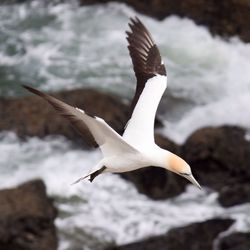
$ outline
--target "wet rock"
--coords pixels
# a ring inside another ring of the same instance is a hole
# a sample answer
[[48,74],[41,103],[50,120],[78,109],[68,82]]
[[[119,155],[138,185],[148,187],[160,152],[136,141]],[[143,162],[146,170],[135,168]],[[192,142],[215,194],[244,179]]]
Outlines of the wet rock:
[[52,200],[47,197],[44,182],[37,180],[28,182],[13,189],[0,190],[0,250],[27,250],[31,249],[42,250],[53,250],[57,249],[57,239],[54,221],[57,213],[55,208],[53,205]]
[[[66,119],[57,114],[55,110],[46,101],[36,96],[32,95],[27,97],[12,99],[0,99],[0,131],[5,130],[11,130],[17,133],[19,137],[24,138],[28,136],[36,136],[43,137],[49,135],[63,135],[67,138],[75,142],[82,143],[86,146],[90,146],[91,140],[86,133],[84,140],[79,135],[69,124]],[[86,110],[92,115],[96,115],[101,117],[118,132],[122,132],[124,124],[126,124],[127,116],[127,106],[124,104],[116,97],[96,91],[92,89],[77,89],[79,90],[65,91],[54,94],[54,96],[71,105]]]
[[165,235],[153,237],[137,242],[121,246],[113,247],[108,250],[139,250],[137,249],[146,250],[161,250],[165,249],[170,250],[181,250],[185,249],[200,250],[209,250],[213,249],[213,242],[221,232],[226,231],[232,224],[234,220],[228,219],[214,219],[199,223],[196,223],[183,227],[172,229]]
[[250,233],[235,233],[230,235],[229,235],[221,239],[220,244],[218,248],[220,250],[249,250],[250,248]]
[[159,199],[164,199],[173,197],[178,195],[182,193],[185,189],[186,184],[184,179],[182,180],[177,176],[161,168],[153,167],[149,167],[141,169],[134,171],[120,174],[126,179],[130,181],[135,185],[139,192],[145,194],[152,199],[158,200]]
[[[31,95],[19,98],[6,98],[0,97],[0,131],[7,130],[16,132],[20,138],[24,138],[28,136],[35,136],[44,137],[50,135],[62,135],[71,140],[78,143],[82,143],[85,147],[93,146],[92,138],[88,136],[87,129],[83,139],[78,132],[71,127],[67,120],[58,114],[51,105],[41,98],[32,94]],[[119,133],[123,133],[126,124],[128,119],[129,111],[129,107],[118,97],[92,89],[75,89],[75,90],[56,92],[58,93],[52,93],[53,96],[74,107],[77,107],[84,110],[91,115],[95,115],[102,118],[115,130]],[[158,117],[156,120],[156,126],[159,127],[162,125]]]
[[[198,24],[207,26],[212,33],[213,34],[218,34],[226,37],[238,35],[244,42],[250,42],[250,33],[249,29],[250,17],[250,0],[223,0],[219,1],[213,0],[176,0],[178,1],[166,0],[137,1],[129,0],[117,0],[115,1],[125,3],[132,7],[139,12],[156,18],[161,20],[170,15],[177,15],[181,17],[187,17],[193,19]],[[88,4],[105,3],[112,1],[110,0],[79,0],[84,5]]]
[[243,184],[241,183],[237,183],[237,184],[226,186],[225,187],[221,189],[218,199],[221,205],[225,207],[228,207],[241,204],[244,203],[250,202],[250,183]]
[[[182,149],[182,155],[192,167],[194,174],[201,184],[222,192],[223,198],[218,199],[225,205],[234,204],[249,201],[249,195],[245,194],[239,195],[235,198],[237,190],[232,190],[235,186],[238,191],[243,190],[247,191],[250,179],[250,170],[249,166],[250,158],[250,142],[245,139],[245,130],[235,127],[223,126],[225,127],[213,128],[205,128],[197,131],[189,137]],[[225,196],[227,196],[227,201],[225,200]],[[234,195],[228,196],[234,193]]]

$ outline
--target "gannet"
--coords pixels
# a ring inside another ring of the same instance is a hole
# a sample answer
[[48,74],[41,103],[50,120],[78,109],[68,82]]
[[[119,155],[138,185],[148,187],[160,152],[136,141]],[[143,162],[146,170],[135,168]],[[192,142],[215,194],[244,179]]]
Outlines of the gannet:
[[152,166],[160,167],[175,173],[187,179],[199,188],[201,188],[199,184],[192,175],[191,169],[188,163],[180,157],[169,151],[161,148],[155,143],[154,134],[154,122],[157,109],[163,94],[167,86],[167,76],[165,67],[159,51],[148,30],[137,17],[130,19],[129,26],[131,30],[126,32],[128,44],[128,48],[132,61],[135,74],[137,81],[136,91],[132,103],[132,109],[131,116],[126,126],[122,136],[110,127],[102,118],[90,115],[81,109],[73,107],[49,95],[29,86],[23,85],[23,87],[46,100],[63,116],[83,135],[86,131],[86,126],[100,148],[103,157],[88,174],[81,177],[73,183],[77,183],[87,177],[92,182],[96,176],[106,172],[119,173],[130,171],[145,167]]

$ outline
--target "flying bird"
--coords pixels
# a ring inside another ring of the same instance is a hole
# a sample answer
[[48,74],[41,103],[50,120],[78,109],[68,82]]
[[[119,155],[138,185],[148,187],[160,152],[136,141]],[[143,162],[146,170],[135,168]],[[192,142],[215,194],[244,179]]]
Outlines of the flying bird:
[[145,167],[152,166],[160,167],[175,173],[187,179],[199,188],[201,188],[199,184],[192,175],[191,169],[188,163],[180,157],[167,150],[161,148],[155,143],[154,134],[154,122],[157,109],[162,96],[167,86],[167,76],[165,67],[159,51],[151,35],[147,29],[137,17],[131,18],[129,23],[130,31],[126,31],[128,44],[128,48],[132,61],[135,74],[137,80],[136,91],[131,105],[132,109],[131,115],[124,132],[122,136],[114,130],[101,118],[93,116],[78,108],[73,107],[49,95],[31,87],[23,85],[24,88],[43,98],[47,101],[78,130],[82,134],[86,133],[86,127],[92,135],[95,141],[99,146],[102,153],[103,157],[88,174],[79,178],[75,183],[87,178],[92,182],[96,176],[106,172],[118,173],[130,171]]

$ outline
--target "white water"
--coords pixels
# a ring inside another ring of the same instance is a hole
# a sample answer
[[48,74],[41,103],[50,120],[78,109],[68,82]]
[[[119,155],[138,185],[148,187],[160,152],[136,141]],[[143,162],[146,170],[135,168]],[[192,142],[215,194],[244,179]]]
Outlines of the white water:
[[[140,17],[152,33],[160,48],[168,71],[168,90],[161,105],[160,110],[164,114],[166,127],[164,131],[167,135],[181,144],[188,135],[198,128],[210,125],[217,125],[230,124],[250,128],[250,102],[250,44],[244,44],[236,38],[224,42],[220,37],[212,37],[206,28],[195,25],[191,20],[174,17],[170,17],[161,22],[152,19],[138,14],[126,6],[118,4],[111,4],[104,6],[79,7],[75,4],[62,4],[49,7],[36,0],[33,4],[13,5],[6,7],[1,6],[0,15],[1,31],[6,43],[0,44],[0,63],[3,67],[2,80],[4,86],[0,89],[0,93],[9,95],[21,91],[16,83],[26,83],[37,85],[46,90],[69,89],[88,86],[97,87],[106,91],[113,92],[127,98],[131,98],[135,83],[130,60],[127,50],[124,31],[128,29],[127,25],[129,17],[136,15]],[[171,97],[178,100],[171,104]],[[5,13],[12,14],[7,19]]]
[[41,178],[45,181],[50,196],[55,196],[60,211],[60,215],[56,222],[60,232],[60,249],[70,249],[80,247],[96,249],[98,245],[114,241],[119,244],[128,243],[152,235],[156,235],[167,232],[171,228],[185,225],[190,223],[204,220],[215,217],[231,217],[236,219],[237,223],[232,226],[231,231],[250,231],[250,204],[224,209],[217,202],[217,194],[205,189],[201,191],[193,186],[188,186],[187,191],[176,198],[163,201],[153,201],[145,196],[138,193],[132,184],[122,179],[118,175],[106,174],[91,183],[86,181],[72,187],[70,183],[83,174],[97,162],[100,155],[98,151],[87,152],[71,148],[71,144],[63,138],[59,137],[45,139],[31,138],[24,142],[20,142],[13,133],[1,133],[0,150],[1,154],[0,171],[1,179],[0,188],[7,188],[30,179]]
[[[124,32],[127,28],[128,17],[136,15],[140,17],[152,33],[162,53],[168,72],[168,89],[160,108],[166,126],[161,132],[180,143],[191,133],[198,128],[210,125],[232,124],[250,128],[250,44],[245,44],[234,38],[227,42],[217,37],[213,38],[204,27],[197,26],[191,20],[170,17],[161,22],[138,14],[124,5],[112,4],[104,6],[79,7],[75,4],[43,5],[40,0],[27,4],[0,6],[0,95],[11,95],[24,94],[17,83],[32,84],[46,90],[70,89],[89,86],[96,87],[105,91],[113,92],[127,98],[131,98],[135,82],[127,49]],[[190,186],[184,194],[172,200],[155,202],[138,193],[132,185],[116,175],[104,175],[91,184],[86,182],[73,186],[68,185],[94,165],[100,156],[97,151],[87,152],[74,149],[69,142],[61,138],[48,138],[44,140],[33,138],[21,143],[13,134],[2,134],[0,136],[0,171],[1,179],[0,188],[9,187],[36,177],[45,180],[49,194],[56,198],[61,213],[57,223],[60,230],[60,249],[72,249],[72,244],[79,249],[83,245],[92,249],[97,249],[97,245],[104,241],[109,242],[113,240],[119,243],[125,243],[148,236],[166,232],[169,228],[207,219],[215,216],[236,218],[237,222],[230,230],[250,230],[249,211],[249,204],[227,209],[221,208],[216,201],[217,194],[207,190],[200,191]]]

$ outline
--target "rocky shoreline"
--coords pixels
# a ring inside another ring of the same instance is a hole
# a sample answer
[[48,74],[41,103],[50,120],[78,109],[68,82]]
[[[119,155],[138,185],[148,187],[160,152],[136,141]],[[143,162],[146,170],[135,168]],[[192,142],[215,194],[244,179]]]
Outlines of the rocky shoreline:
[[[224,207],[250,202],[250,170],[245,162],[250,162],[250,141],[245,139],[245,131],[241,128],[225,126],[216,128],[204,128],[197,131],[191,135],[183,145],[178,145],[166,138],[160,135],[156,135],[156,140],[159,145],[184,157],[191,165],[194,173],[201,185],[218,191],[219,195],[218,201]],[[78,146],[81,145],[78,134],[70,127],[64,119],[57,115],[53,109],[37,96],[29,96],[12,99],[0,98],[0,131],[4,131],[8,130],[15,131],[20,138],[24,139],[30,136],[36,136],[43,137],[48,135],[59,134],[64,136],[71,140]],[[118,131],[122,132],[128,113],[128,108],[120,99],[109,94],[102,93],[95,90],[87,89],[78,89],[80,90],[64,91],[54,94],[56,96],[70,104],[83,108],[91,113],[102,117],[114,128]],[[134,183],[139,192],[143,193],[153,199],[166,199],[178,195],[184,191],[187,181],[162,169],[153,167],[143,169],[136,171],[122,174],[123,177]],[[203,248],[208,249],[221,230],[224,231],[232,224],[232,220],[212,220],[213,222],[207,221],[200,224],[195,223],[186,227],[172,230],[167,234],[143,241],[111,249],[150,249],[145,246],[160,246],[155,249],[163,249],[162,246],[171,239],[177,237],[181,237],[184,239],[191,233],[200,232],[203,227],[215,223],[219,231],[211,237],[211,242],[206,242],[207,246],[202,245],[200,239],[197,239],[197,249]],[[222,250],[226,249],[227,243],[235,240],[237,244],[239,236],[233,236],[225,239],[222,244]],[[1,247],[7,243],[2,239],[11,239],[4,234],[0,235],[0,243],[1,249],[10,249]],[[55,210],[50,208],[51,213],[49,216],[51,219],[49,223],[53,232],[55,231],[51,223],[55,217]],[[176,245],[169,245],[168,249],[183,249],[181,243]],[[45,190],[43,183],[25,184],[39,186],[43,190]],[[11,224],[15,228],[15,223],[19,223],[23,219],[13,220]],[[29,223],[35,225],[37,218],[31,218]],[[41,249],[56,249],[56,245],[54,242],[52,248],[38,248]],[[4,232],[5,225],[3,221],[0,232]],[[25,219],[20,229],[26,228]],[[89,146],[86,144],[83,145],[85,149]],[[0,191],[0,201],[3,195]],[[203,237],[206,232],[209,228],[202,233]],[[48,210],[44,211],[45,216]],[[21,185],[20,190],[24,189]],[[22,200],[20,206],[23,206]],[[56,235],[53,233],[55,240]],[[247,237],[245,235],[240,238]]]
[[[176,153],[186,159],[192,167],[195,176],[203,186],[218,191],[218,201],[223,207],[227,207],[250,202],[250,169],[248,165],[250,161],[250,141],[245,139],[245,131],[240,127],[222,126],[224,127],[203,128],[192,134],[183,145],[178,145],[161,135],[156,134],[156,141],[162,147]],[[47,196],[45,184],[41,180],[34,180],[11,189],[0,190],[0,250],[27,250],[31,249],[46,250],[55,250],[59,246],[54,221],[58,213],[52,199]],[[176,15],[190,18],[199,25],[205,25],[213,35],[219,35],[225,38],[237,36],[244,42],[250,43],[250,0],[224,0],[220,1],[190,0],[184,0],[172,1],[168,0],[148,1],[114,0],[127,4],[139,12],[161,20],[170,15]],[[169,250],[198,249],[206,250],[213,249],[215,243],[218,250],[250,250],[250,233],[237,233],[221,236],[223,232],[227,231],[235,221],[231,219],[214,218],[203,222],[194,223],[183,227],[171,229],[168,233],[122,246],[112,246],[105,250],[125,250],[142,249]],[[0,98],[0,131],[13,131],[23,140],[31,136],[63,135],[77,145],[86,149],[90,147],[87,134],[85,140],[79,139],[78,133],[73,130],[65,120],[56,114],[51,107],[35,96],[29,96],[20,98]],[[86,109],[91,113],[102,117],[117,131],[121,133],[128,117],[128,107],[117,97],[90,89],[81,89],[70,91],[63,91],[54,95],[74,106]],[[176,196],[182,193],[189,182],[162,169],[152,167],[128,173],[122,174],[122,177],[132,182],[140,192],[155,200],[164,199]],[[107,3],[111,0],[79,0],[82,5]],[[15,1],[4,1],[10,3]]]
[[[250,141],[245,139],[245,131],[239,127],[221,126],[223,127],[203,128],[193,133],[186,141],[183,145],[178,145],[161,135],[156,135],[156,141],[160,146],[181,156],[189,162],[192,167],[194,174],[202,185],[213,189],[219,192],[219,201],[221,205],[226,207],[243,203],[250,201],[250,170],[245,162],[250,162]],[[87,133],[83,140],[74,129],[70,127],[66,120],[58,115],[45,101],[36,96],[28,96],[15,99],[0,99],[0,131],[9,130],[16,132],[19,137],[23,139],[30,136],[37,136],[42,137],[50,135],[62,135],[71,140],[78,145],[84,146],[85,149],[90,148],[88,143],[83,143],[89,141]],[[119,98],[91,89],[77,89],[79,90],[64,91],[55,94],[55,96],[74,106],[87,110],[90,113],[101,117],[117,131],[121,133],[127,120],[128,110],[128,106],[122,102]],[[169,173],[163,169],[152,167],[122,174],[123,177],[134,183],[138,190],[153,199],[165,199],[178,195],[184,191],[187,181],[180,177]]]

